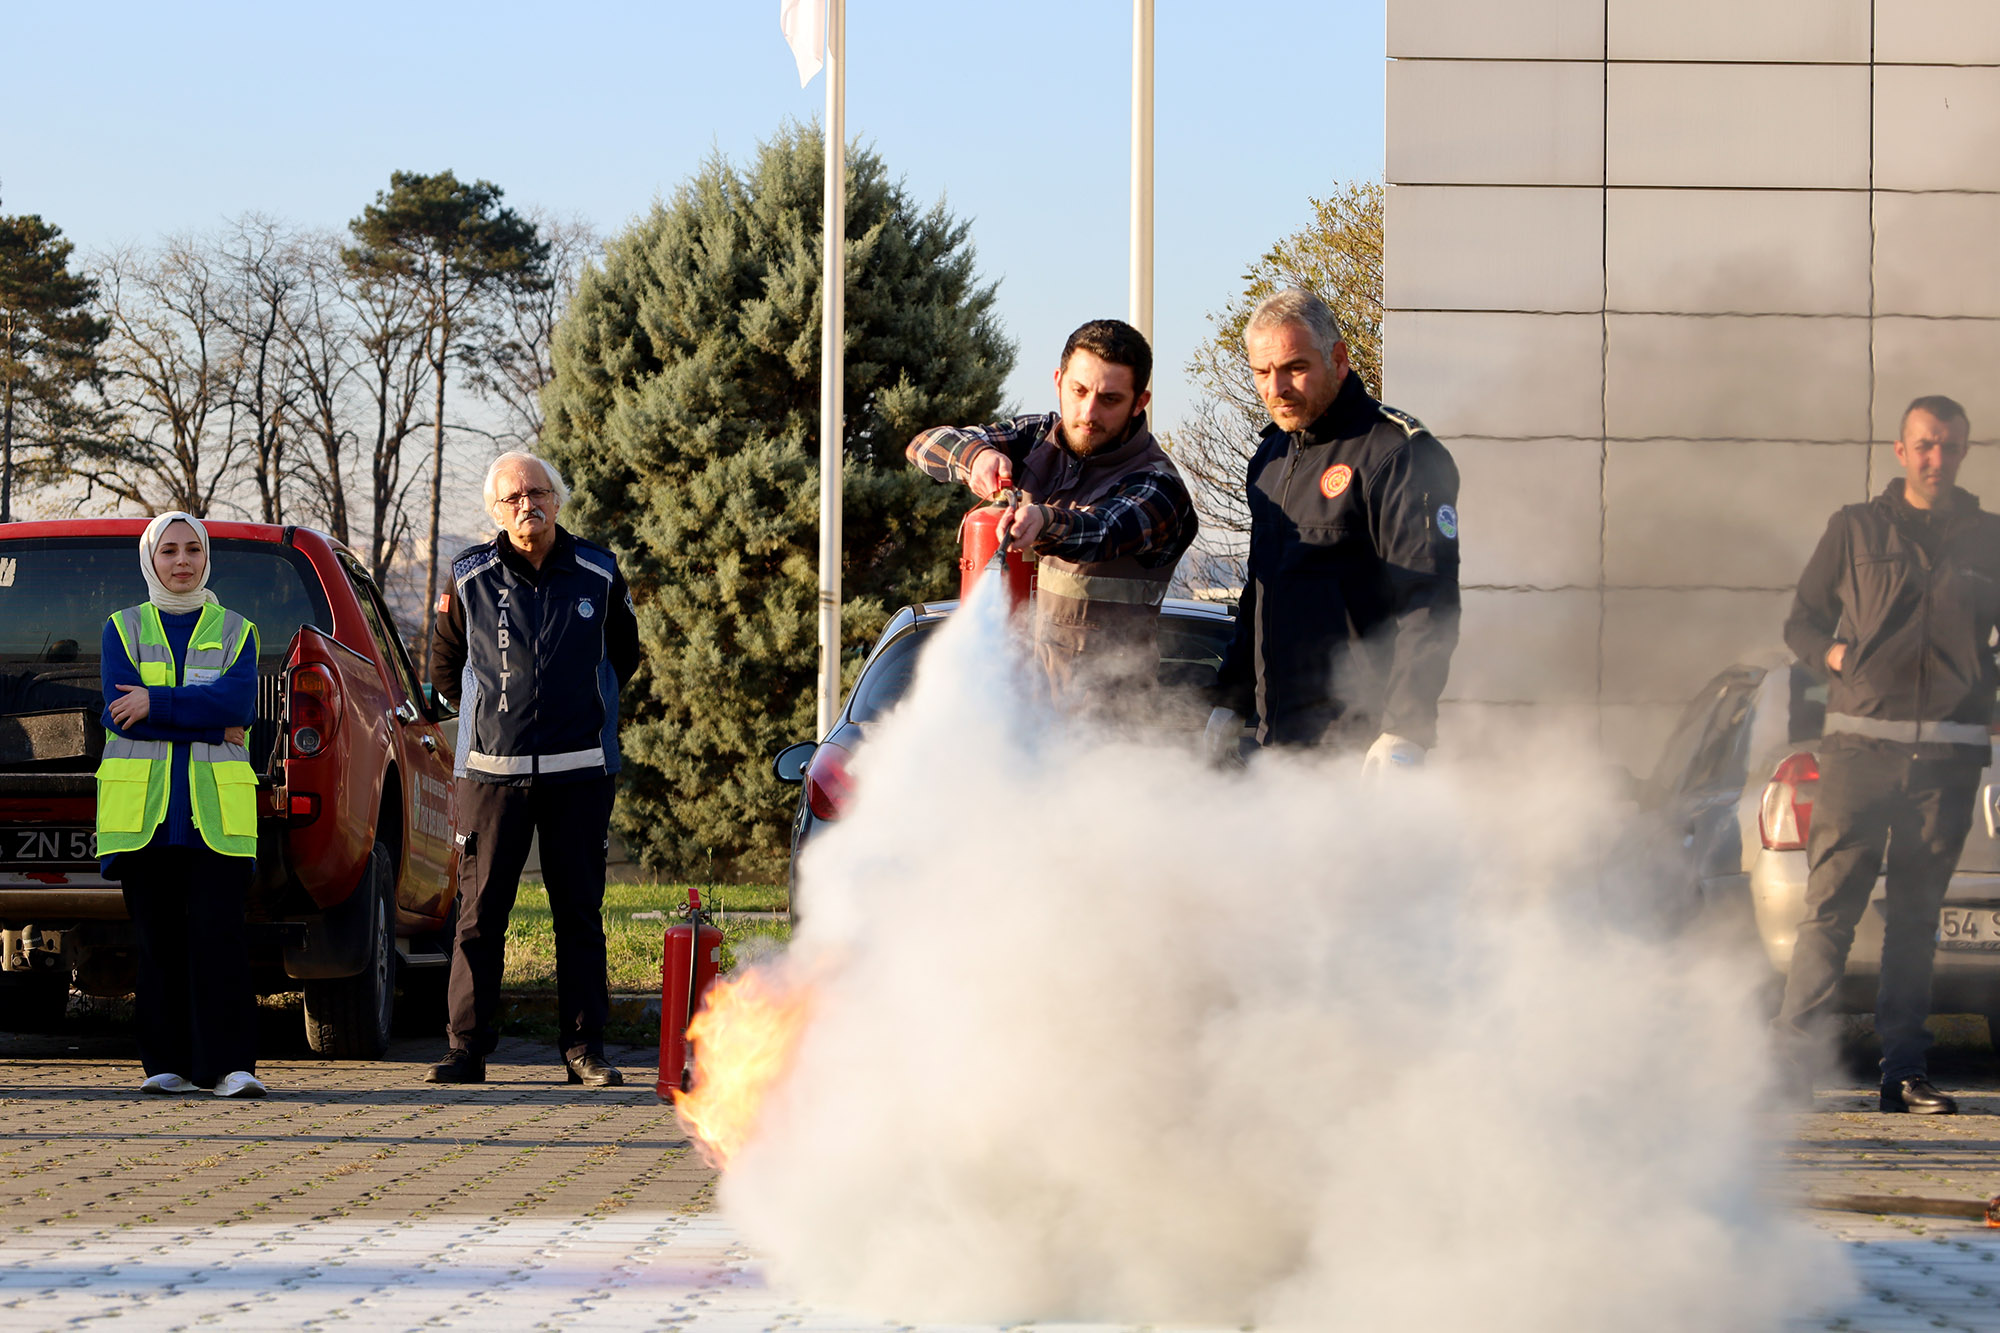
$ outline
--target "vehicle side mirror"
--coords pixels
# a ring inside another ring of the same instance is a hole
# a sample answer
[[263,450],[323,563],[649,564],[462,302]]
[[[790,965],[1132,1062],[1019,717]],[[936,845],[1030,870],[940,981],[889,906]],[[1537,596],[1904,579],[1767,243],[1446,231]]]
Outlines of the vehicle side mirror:
[[793,785],[803,782],[808,763],[818,747],[816,742],[801,742],[788,747],[777,754],[773,761],[773,773],[780,782]]

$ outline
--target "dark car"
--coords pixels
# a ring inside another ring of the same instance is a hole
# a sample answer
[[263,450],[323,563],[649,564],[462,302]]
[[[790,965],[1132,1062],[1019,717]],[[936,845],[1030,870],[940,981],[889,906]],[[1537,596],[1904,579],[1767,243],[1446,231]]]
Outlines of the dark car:
[[[791,888],[796,913],[799,851],[827,824],[840,817],[853,788],[848,769],[854,753],[872,727],[886,717],[908,691],[926,642],[959,603],[954,600],[906,606],[893,616],[871,652],[831,731],[823,741],[794,744],[776,755],[774,766],[779,780],[802,786],[792,829]],[[1184,721],[1196,733],[1208,711],[1203,690],[1214,682],[1235,627],[1231,606],[1169,597],[1162,607],[1158,631],[1160,702],[1164,727],[1176,728]]]

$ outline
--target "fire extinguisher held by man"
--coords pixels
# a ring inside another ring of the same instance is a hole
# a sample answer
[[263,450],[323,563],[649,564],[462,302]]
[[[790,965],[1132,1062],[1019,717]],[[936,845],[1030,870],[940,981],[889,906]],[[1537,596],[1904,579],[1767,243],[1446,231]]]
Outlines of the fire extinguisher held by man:
[[984,500],[1014,489],[1020,497],[1000,518],[996,534],[1002,546],[1034,554],[1038,560],[1032,643],[1058,697],[1073,697],[1080,687],[1099,697],[1150,682],[1157,665],[1157,618],[1176,564],[1195,538],[1198,526],[1191,499],[1177,469],[1149,431],[1144,411],[1150,399],[1151,349],[1139,331],[1118,320],[1092,320],[1070,334],[1054,376],[1060,410],[979,426],[939,426],[917,435],[906,454],[921,470],[942,481],[962,482]]
[[1313,293],[1292,288],[1263,301],[1246,321],[1245,348],[1255,383],[1272,418],[1249,465],[1246,488],[1252,524],[1247,572],[1233,640],[1214,690],[1207,744],[1217,759],[1235,755],[1244,716],[1255,715],[1258,741],[1265,746],[1329,746],[1365,751],[1365,767],[1378,774],[1419,765],[1435,743],[1438,703],[1458,639],[1460,623],[1458,473],[1450,454],[1417,419],[1371,398],[1351,364],[1333,311]]

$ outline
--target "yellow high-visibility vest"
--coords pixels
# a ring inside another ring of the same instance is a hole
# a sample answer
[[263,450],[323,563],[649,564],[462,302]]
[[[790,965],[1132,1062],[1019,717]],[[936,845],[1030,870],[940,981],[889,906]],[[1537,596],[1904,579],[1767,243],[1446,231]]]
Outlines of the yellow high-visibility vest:
[[[101,857],[147,847],[166,815],[171,782],[172,742],[129,739],[107,729],[104,754],[97,772],[97,852]],[[149,601],[110,616],[127,655],[148,688],[215,680],[228,671],[248,644],[255,656],[256,629],[250,620],[213,602],[203,605],[186,652],[180,681],[174,678],[173,655],[157,608]],[[257,837],[256,776],[243,745],[190,743],[189,781],[193,820],[207,846],[223,856],[255,857]]]

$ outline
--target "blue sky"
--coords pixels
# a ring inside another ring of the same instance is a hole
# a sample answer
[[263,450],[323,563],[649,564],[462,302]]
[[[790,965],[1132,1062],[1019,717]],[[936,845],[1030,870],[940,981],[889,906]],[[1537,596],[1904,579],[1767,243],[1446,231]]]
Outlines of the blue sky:
[[[778,27],[778,0],[635,4],[119,4],[7,4],[9,111],[0,128],[0,209],[41,214],[86,249],[142,242],[254,210],[313,225],[342,227],[398,169],[453,171],[498,182],[511,203],[578,213],[615,232],[717,151],[741,161],[787,117],[810,119],[824,107],[821,80],[802,90]],[[970,217],[984,275],[1000,280],[999,313],[1022,353],[1009,393],[1024,411],[1052,406],[1048,379],[1065,333],[1087,317],[1127,314],[1131,5],[1125,0],[1011,0],[1007,4],[850,0],[847,127],[877,149],[923,203],[944,195],[955,214]],[[1170,427],[1187,399],[1178,370],[1257,253],[1308,219],[1307,199],[1335,182],[1382,172],[1383,0],[1316,0],[1284,6],[1160,0],[1156,65],[1156,419]]]

